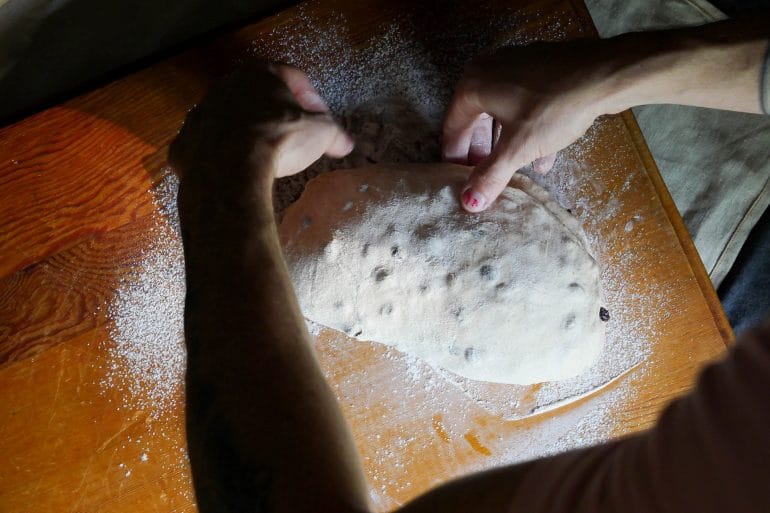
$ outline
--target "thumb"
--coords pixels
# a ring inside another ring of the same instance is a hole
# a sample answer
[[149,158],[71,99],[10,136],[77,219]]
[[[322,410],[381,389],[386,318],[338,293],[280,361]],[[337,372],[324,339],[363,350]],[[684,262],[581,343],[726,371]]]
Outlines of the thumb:
[[508,184],[511,178],[520,166],[513,144],[513,138],[503,130],[499,141],[492,153],[475,167],[462,191],[460,200],[464,209],[470,213],[480,212],[488,208],[497,198]]
[[294,125],[289,130],[281,139],[276,166],[276,176],[281,177],[295,174],[303,170],[324,155],[334,158],[341,158],[352,151],[354,143],[351,137],[335,122],[327,114],[306,114]]
[[533,170],[541,174],[545,174],[549,172],[553,167],[555,163],[557,157],[556,153],[552,153],[541,158],[536,159],[533,163]]

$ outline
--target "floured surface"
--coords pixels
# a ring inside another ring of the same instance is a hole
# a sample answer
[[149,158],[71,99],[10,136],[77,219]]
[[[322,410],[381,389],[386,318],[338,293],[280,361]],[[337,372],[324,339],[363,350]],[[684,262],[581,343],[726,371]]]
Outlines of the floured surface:
[[[195,512],[189,469],[185,456],[182,340],[177,339],[182,321],[181,247],[174,215],[173,178],[160,176],[168,146],[184,116],[209,83],[209,62],[237,61],[246,45],[307,68],[346,126],[352,127],[359,141],[384,141],[372,154],[357,152],[350,160],[436,161],[440,116],[423,123],[423,111],[411,103],[446,98],[467,56],[496,43],[586,37],[591,19],[579,15],[579,4],[565,1],[511,2],[439,2],[426,7],[412,2],[311,1],[269,20],[247,27],[207,47],[128,76],[87,95],[3,128],[0,140],[0,185],[9,215],[0,219],[6,269],[18,269],[0,282],[0,326],[4,327],[1,348],[8,359],[0,364],[0,389],[7,391],[0,405],[0,451],[9,470],[0,477],[0,511]],[[389,512],[430,488],[469,472],[532,458],[628,434],[650,425],[667,402],[690,389],[700,367],[725,351],[715,293],[698,285],[698,256],[683,250],[661,201],[665,198],[631,117],[613,116],[601,119],[583,139],[561,154],[554,170],[542,180],[550,192],[577,216],[600,260],[605,298],[610,313],[606,349],[595,366],[574,379],[540,386],[496,385],[461,379],[381,345],[362,342],[313,326],[313,342],[322,370],[340,402],[362,459],[374,509]],[[359,166],[364,162],[326,162],[291,182],[281,196],[289,201],[299,196],[305,179],[326,169]],[[378,100],[383,91],[412,116],[411,129]],[[151,182],[160,181],[161,202],[152,205]],[[376,119],[396,119],[397,126]],[[430,77],[447,72],[439,82]]]
[[[640,207],[634,200],[650,182],[625,139],[623,123],[615,119],[599,123],[580,141],[562,154],[543,184],[564,207],[572,209],[603,266],[601,280],[611,319],[607,324],[606,349],[592,368],[571,380],[528,386],[486,383],[457,376],[383,345],[354,340],[336,331],[310,325],[320,364],[350,424],[367,473],[372,502],[379,511],[389,510],[418,493],[455,476],[503,464],[509,464],[602,441],[627,429],[621,416],[638,398],[635,384],[647,380],[650,354],[666,316],[668,295],[651,276],[652,263],[641,249],[658,238],[643,228],[662,213],[650,201]],[[409,43],[414,28],[400,22],[387,26],[360,46],[350,46],[344,18],[325,29],[300,9],[294,30],[275,29],[273,42],[254,44],[270,55],[311,70],[312,78],[359,144],[353,154],[342,162],[322,160],[301,175],[280,180],[275,191],[279,211],[298,198],[307,180],[328,170],[380,162],[430,162],[439,159],[438,141],[442,110],[463,57],[446,70],[437,67],[424,48]],[[173,293],[164,295],[165,311],[178,311],[184,300],[177,275],[155,265],[159,254],[171,264],[182,256],[172,193],[175,178],[169,173],[159,189],[161,207],[172,226],[148,251],[143,277],[127,279],[118,291],[117,302],[130,301],[138,307],[116,303],[110,310],[125,317],[116,327],[142,326],[142,296],[145,282]],[[480,38],[462,47],[476,52],[498,36],[500,41],[528,42],[537,39],[561,39],[566,33],[561,20],[496,10],[496,22],[507,35],[467,25],[460,33]],[[130,332],[113,334],[116,339],[134,342],[117,346],[112,353],[117,362],[129,362],[133,353],[162,355],[165,333],[181,328],[181,315],[173,328],[157,326],[162,338],[132,338]],[[151,397],[169,390],[167,377],[176,376],[178,389],[183,375],[168,367],[141,384]],[[128,391],[122,409],[145,405],[141,396]],[[154,407],[178,409],[181,405],[161,397]],[[334,64],[324,60],[324,55],[340,55],[343,62]],[[130,387],[137,380],[128,373]],[[632,230],[623,230],[633,218]],[[165,366],[162,357],[154,363]]]
[[[381,345],[353,340],[334,331],[312,327],[314,345],[323,371],[339,399],[362,457],[375,509],[389,511],[427,489],[462,474],[598,442],[648,426],[665,403],[688,388],[699,365],[719,352],[721,341],[697,283],[622,118],[602,118],[582,140],[560,154],[555,169],[546,178],[534,177],[577,216],[600,260],[606,305],[611,313],[605,350],[592,368],[571,380],[527,386],[482,383],[442,371]],[[441,113],[457,74],[467,56],[497,43],[586,36],[570,2],[538,3],[536,8],[498,3],[441,6],[441,17],[412,12],[412,4],[398,4],[384,14],[388,6],[346,2],[324,8],[313,2],[237,36],[239,41],[257,40],[253,53],[274,56],[308,69],[337,116],[355,135],[360,145],[345,163],[322,161],[307,172],[281,182],[277,194],[284,206],[298,197],[307,179],[326,170],[375,162],[436,162]],[[93,398],[96,423],[65,425],[60,433],[78,431],[96,441],[83,454],[82,467],[59,466],[64,469],[89,467],[93,475],[105,481],[91,487],[119,493],[124,483],[133,494],[148,469],[162,460],[186,469],[185,460],[140,443],[137,454],[101,452],[103,444],[124,444],[126,436],[152,431],[172,449],[185,446],[182,435],[161,436],[160,425],[182,417],[183,343],[173,335],[180,332],[184,289],[178,272],[181,255],[173,197],[173,177],[162,180],[160,210],[168,216],[159,231],[129,225],[116,241],[136,241],[143,251],[124,257],[132,262],[131,272],[117,271],[120,278],[101,287],[112,292],[103,310],[111,322],[99,351],[82,353],[83,370],[72,379],[91,380],[105,396]],[[104,119],[153,119],[152,128],[163,134],[153,158],[142,158],[141,170],[159,171],[165,146],[178,128],[178,118],[158,116],[159,108],[135,111],[133,96],[108,97]],[[186,111],[191,106],[186,86],[196,81],[186,60],[172,77],[156,76],[155,85],[174,99],[172,110]],[[61,388],[52,385],[47,401],[32,393],[26,408],[40,408],[47,433],[61,420],[50,412],[67,409],[67,375]],[[13,462],[34,478],[28,488],[53,489],[60,476],[26,463],[36,457],[25,444]],[[72,264],[73,290],[93,291],[87,280],[101,277]],[[56,384],[59,358],[40,359],[39,372]],[[102,151],[96,161],[76,161],[85,170],[121,163]],[[75,488],[82,508],[104,509],[106,501],[93,506],[83,488]],[[20,378],[13,395],[15,401],[34,389]],[[120,250],[113,243],[105,257],[111,267]],[[134,496],[149,511],[154,502],[138,492]],[[116,431],[105,434],[105,417],[112,419]],[[44,460],[51,463],[49,445],[41,444]],[[85,141],[84,128],[72,125],[72,132]],[[93,478],[82,472],[83,479],[88,487]],[[136,81],[148,84],[145,74]],[[158,312],[147,315],[154,303]]]
[[595,363],[604,341],[599,270],[575,219],[548,198],[546,192],[525,177],[517,175],[491,208],[472,216],[461,210],[457,198],[470,170],[460,165],[422,165],[376,166],[328,173],[311,181],[299,201],[290,207],[279,229],[301,309],[308,318],[362,340],[380,342],[466,378],[501,383],[531,384],[574,377]]

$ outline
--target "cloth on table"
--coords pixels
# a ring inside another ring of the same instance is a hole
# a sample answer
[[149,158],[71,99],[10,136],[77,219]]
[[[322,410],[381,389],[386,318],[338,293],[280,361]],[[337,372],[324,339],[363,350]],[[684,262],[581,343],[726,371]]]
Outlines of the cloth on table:
[[[735,261],[750,232],[770,203],[770,118],[765,116],[672,105],[650,105],[633,108],[634,113],[653,156],[690,233],[715,287],[721,283]],[[722,12],[705,0],[586,0],[587,5],[601,36],[608,37],[627,32],[668,28],[716,22],[726,17]]]
[[33,107],[38,109],[41,103],[60,98],[62,94],[116,69],[228,24],[242,22],[250,17],[266,14],[297,2],[290,0],[223,0],[212,2],[205,0],[168,1],[140,0],[0,0],[0,120],[9,119]]

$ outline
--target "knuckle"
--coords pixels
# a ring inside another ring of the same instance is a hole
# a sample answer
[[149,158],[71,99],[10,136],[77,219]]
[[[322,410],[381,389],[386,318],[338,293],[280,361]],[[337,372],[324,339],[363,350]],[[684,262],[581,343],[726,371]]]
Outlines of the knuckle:
[[503,189],[507,184],[510,179],[511,174],[501,172],[491,168],[477,177],[477,184],[485,190],[493,190],[495,191]]

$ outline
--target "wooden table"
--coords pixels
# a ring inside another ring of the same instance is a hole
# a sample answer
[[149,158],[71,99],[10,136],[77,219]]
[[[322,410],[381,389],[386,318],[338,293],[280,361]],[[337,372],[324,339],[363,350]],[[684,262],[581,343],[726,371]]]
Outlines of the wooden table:
[[[311,2],[232,33],[0,130],[0,429],[0,511],[174,511],[195,509],[184,445],[181,389],[176,385],[172,402],[161,413],[151,401],[125,403],[132,391],[105,377],[113,375],[114,302],[119,291],[141,278],[141,267],[166,220],[149,191],[162,179],[167,147],[187,112],[211,82],[257,42],[264,49],[290,34],[318,32],[344,22],[350,45],[362,45],[394,24],[409,22],[421,28],[422,43],[449,53],[463,38],[445,38],[453,15],[479,25],[505,11],[512,23],[489,30],[492,38],[516,32],[515,41],[594,35],[591,22],[582,4],[566,0],[534,1],[496,0],[479,9],[472,1],[452,7],[450,15],[438,4],[415,11],[407,1]],[[349,419],[367,471],[374,507],[389,510],[452,476],[575,444],[629,433],[649,426],[667,402],[690,388],[700,367],[723,353],[732,336],[718,300],[630,112],[597,122],[589,137],[566,151],[551,183],[564,185],[561,199],[575,210],[595,244],[615,290],[618,333],[607,351],[616,351],[633,330],[647,343],[644,360],[604,388],[549,411],[533,411],[543,393],[539,386],[502,389],[491,384],[451,383],[447,376],[376,344],[354,343],[325,331],[316,338],[319,357]],[[605,428],[592,436],[584,431],[598,418]],[[517,401],[500,404],[501,395]]]

